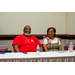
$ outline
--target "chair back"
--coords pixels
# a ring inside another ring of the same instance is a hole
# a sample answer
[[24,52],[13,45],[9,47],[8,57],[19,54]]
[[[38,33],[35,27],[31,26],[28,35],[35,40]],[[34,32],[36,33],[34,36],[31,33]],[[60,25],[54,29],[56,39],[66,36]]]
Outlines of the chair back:
[[[67,51],[69,46],[69,44],[64,44],[64,50]],[[73,44],[73,50],[75,50],[75,44]]]
[[0,45],[0,51],[8,51],[8,47],[5,45]]

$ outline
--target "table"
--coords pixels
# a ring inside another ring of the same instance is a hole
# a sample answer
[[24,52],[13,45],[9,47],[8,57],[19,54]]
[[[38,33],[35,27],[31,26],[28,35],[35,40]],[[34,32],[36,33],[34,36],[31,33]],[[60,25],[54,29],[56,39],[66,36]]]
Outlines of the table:
[[13,53],[15,52],[10,53],[0,54],[0,62],[75,62],[75,52],[74,50],[71,54],[69,51],[56,51],[52,52],[40,52],[40,55],[35,54],[31,54],[27,53],[29,54],[19,53]]

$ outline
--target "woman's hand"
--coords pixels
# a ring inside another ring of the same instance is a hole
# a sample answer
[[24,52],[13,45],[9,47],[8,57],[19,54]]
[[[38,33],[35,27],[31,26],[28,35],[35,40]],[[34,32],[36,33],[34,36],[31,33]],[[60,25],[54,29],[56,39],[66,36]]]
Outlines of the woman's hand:
[[61,45],[59,45],[59,51],[63,50],[61,49]]
[[48,52],[47,45],[48,44],[43,44],[43,49],[47,52]]

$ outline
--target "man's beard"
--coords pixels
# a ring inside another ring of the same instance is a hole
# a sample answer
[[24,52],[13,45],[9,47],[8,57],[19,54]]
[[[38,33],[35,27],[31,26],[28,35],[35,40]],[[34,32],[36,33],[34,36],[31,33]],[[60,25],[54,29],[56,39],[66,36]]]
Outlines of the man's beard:
[[24,33],[24,35],[29,36],[30,36],[30,33]]

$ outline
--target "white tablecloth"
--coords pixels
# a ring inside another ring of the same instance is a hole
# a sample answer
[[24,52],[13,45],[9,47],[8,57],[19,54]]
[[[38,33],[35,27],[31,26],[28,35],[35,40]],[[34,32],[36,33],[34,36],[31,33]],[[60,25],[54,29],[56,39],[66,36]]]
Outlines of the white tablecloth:
[[53,52],[40,52],[40,55],[35,54],[31,54],[27,53],[29,54],[19,53],[15,53],[11,52],[13,53],[8,53],[0,54],[0,62],[75,62],[75,51],[74,51],[71,53],[67,51],[55,51]]

